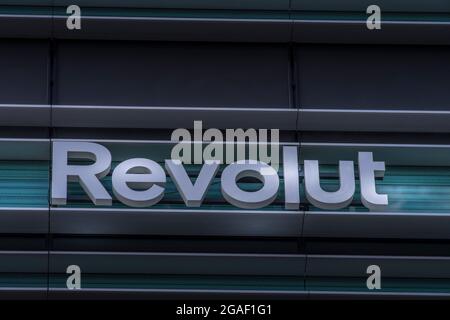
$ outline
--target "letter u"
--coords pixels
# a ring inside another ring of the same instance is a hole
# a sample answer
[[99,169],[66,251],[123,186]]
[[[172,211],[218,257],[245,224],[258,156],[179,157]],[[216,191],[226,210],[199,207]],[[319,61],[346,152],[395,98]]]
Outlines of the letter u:
[[324,191],[320,185],[319,161],[314,160],[304,160],[304,177],[306,197],[311,204],[321,209],[328,210],[336,210],[344,208],[350,204],[353,198],[355,191],[355,182],[354,165],[353,161],[339,161],[339,175],[340,185],[339,190],[332,192]]

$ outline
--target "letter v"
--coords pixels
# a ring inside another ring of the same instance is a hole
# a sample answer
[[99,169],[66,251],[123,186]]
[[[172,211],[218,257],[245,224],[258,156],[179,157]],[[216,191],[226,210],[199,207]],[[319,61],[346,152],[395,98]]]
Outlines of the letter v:
[[197,178],[193,185],[181,161],[177,160],[165,160],[165,167],[174,182],[176,187],[180,193],[187,207],[200,207],[213,180],[219,168],[219,163],[215,162],[207,163],[203,165]]

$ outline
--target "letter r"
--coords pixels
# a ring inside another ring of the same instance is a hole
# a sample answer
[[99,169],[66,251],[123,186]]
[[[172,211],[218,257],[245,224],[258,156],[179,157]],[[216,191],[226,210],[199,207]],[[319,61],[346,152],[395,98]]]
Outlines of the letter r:
[[[99,180],[104,177],[109,173],[111,166],[111,153],[103,146],[99,144],[86,142],[53,142],[52,171],[51,203],[54,205],[65,205],[67,201],[67,185],[68,181],[79,182],[84,190],[95,205],[111,205],[113,200]],[[95,162],[88,165],[68,165],[69,159],[87,159]]]

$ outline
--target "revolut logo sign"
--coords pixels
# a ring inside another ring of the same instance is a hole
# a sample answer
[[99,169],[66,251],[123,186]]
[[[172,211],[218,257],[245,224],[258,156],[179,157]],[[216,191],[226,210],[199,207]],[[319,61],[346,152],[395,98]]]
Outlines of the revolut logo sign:
[[[112,171],[112,192],[119,201],[130,207],[141,208],[153,206],[163,198],[168,173],[187,207],[201,207],[213,179],[217,176],[220,164],[218,160],[205,160],[197,176],[192,181],[182,161],[178,159],[166,159],[163,167],[158,163],[150,159],[142,158],[133,158],[122,162]],[[78,182],[95,205],[112,206],[112,196],[100,181],[111,172],[112,159],[111,152],[101,144],[89,142],[54,142],[52,159],[53,163],[51,197],[52,205],[66,205],[68,181]],[[277,198],[280,187],[280,178],[277,170],[263,161],[247,160],[240,160],[226,165],[220,177],[221,194],[230,205],[245,209],[259,209],[269,205]],[[339,190],[330,192],[323,189],[320,183],[319,160],[305,160],[302,169],[304,176],[303,181],[307,200],[316,207],[327,210],[335,210],[344,208],[352,202],[355,192],[355,163],[351,161],[339,161]],[[384,162],[374,161],[372,152],[358,152],[358,164],[362,204],[370,210],[380,211],[388,205],[388,195],[378,194],[376,190],[376,177],[384,176],[385,166]],[[281,151],[285,206],[286,210],[299,210],[300,196],[298,146],[284,146]],[[262,187],[255,191],[241,190],[238,181],[248,177],[256,178]],[[74,160],[90,159],[88,164],[74,163]]]

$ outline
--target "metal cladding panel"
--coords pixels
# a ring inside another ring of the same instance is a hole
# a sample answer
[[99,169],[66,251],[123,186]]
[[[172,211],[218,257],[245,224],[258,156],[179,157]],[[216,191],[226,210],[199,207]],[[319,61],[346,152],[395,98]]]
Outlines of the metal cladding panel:
[[59,16],[53,18],[54,29],[53,36],[58,39],[103,40],[128,40],[155,41],[210,42],[214,41],[227,42],[241,42],[258,43],[262,42],[277,43],[286,43],[290,41],[291,22],[285,17],[280,18],[276,17],[253,20],[243,19],[201,17],[203,16],[188,18],[142,17],[133,17],[120,19],[112,17],[86,17],[83,21],[85,27],[75,34],[65,27],[67,17]]
[[90,105],[194,107],[289,108],[288,82],[289,78],[289,60],[288,49],[284,46],[216,44],[174,44],[135,42],[72,42],[65,41],[58,44],[55,104],[70,105]]
[[[174,1],[156,0],[139,1],[134,0],[130,1],[110,0],[81,0],[77,2],[80,6],[97,7],[121,7],[144,8],[160,8],[183,9],[252,9],[277,10],[285,10],[289,8],[289,0],[230,0],[227,1],[223,0],[216,1],[202,0],[172,0]],[[73,4],[68,0],[56,0],[52,2],[57,6],[67,6]]]
[[303,220],[303,213],[299,212],[286,213],[278,211],[249,212],[220,210],[195,210],[177,209],[143,210],[114,210],[76,209],[64,209],[52,208],[51,213],[51,232],[57,234],[86,235],[143,235],[166,236],[174,236],[245,237],[260,237],[295,238],[301,234]]
[[344,45],[306,45],[297,47],[298,66],[297,73],[301,84],[298,88],[298,108],[313,109],[334,109],[429,110],[450,110],[450,97],[448,93],[448,76],[450,72],[450,48],[446,46],[431,46],[427,47],[405,46],[366,46]]
[[384,28],[368,35],[365,26],[367,17],[366,8],[372,3],[365,1],[348,1],[336,3],[332,1],[280,1],[276,0],[258,1],[252,0],[230,1],[209,1],[203,0],[177,1],[96,1],[86,0],[76,2],[82,8],[83,28],[75,32],[66,29],[66,20],[69,15],[66,10],[71,3],[65,0],[51,1],[5,1],[0,2],[0,36],[8,38],[71,39],[166,41],[246,42],[295,43],[420,44],[449,44],[448,34],[450,26],[450,15],[447,1],[439,0],[422,2],[384,1],[378,3],[383,9]]
[[[293,10],[318,11],[364,11],[369,6],[374,3],[369,0],[347,0],[336,2],[332,0],[292,0],[292,4],[291,6]],[[450,12],[450,4],[445,0],[432,0],[424,2],[425,1],[415,0],[411,1],[405,0],[389,1],[391,0],[380,0],[376,4],[388,12],[416,12],[420,13],[427,12],[434,12],[439,13],[446,12]]]
[[[296,130],[298,113],[296,109],[290,108],[239,108],[229,107],[225,108],[213,107],[198,108],[190,107],[169,107],[119,106],[67,105],[53,105],[52,110],[52,126],[62,128],[78,127],[93,128],[135,128],[160,129],[193,128],[194,122],[200,119],[209,126],[221,129],[232,127],[241,128],[255,128],[259,129],[270,128],[277,128],[281,130]],[[105,113],[109,116],[104,117]]]
[[49,92],[48,86],[49,78],[48,68],[49,58],[49,44],[47,41],[35,40],[10,40],[0,39],[0,68],[2,76],[0,78],[0,104],[35,104],[37,105],[48,104],[49,98],[48,94]]

